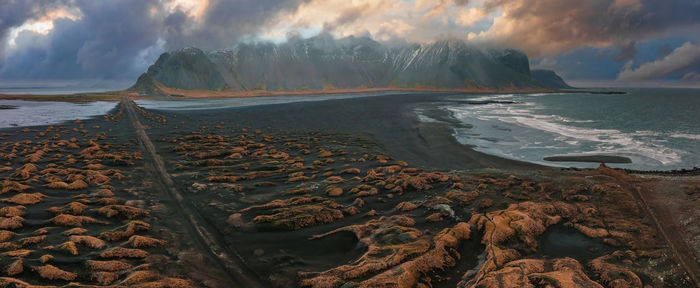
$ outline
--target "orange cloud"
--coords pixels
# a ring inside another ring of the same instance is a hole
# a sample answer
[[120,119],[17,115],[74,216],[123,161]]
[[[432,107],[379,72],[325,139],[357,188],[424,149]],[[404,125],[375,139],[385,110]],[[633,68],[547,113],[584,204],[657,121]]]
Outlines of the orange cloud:
[[49,34],[54,28],[54,21],[58,19],[69,19],[74,21],[79,20],[83,16],[81,11],[77,8],[61,7],[49,11],[33,19],[28,19],[21,25],[10,29],[7,42],[12,48],[16,45],[15,41],[21,32],[28,31],[43,35]]

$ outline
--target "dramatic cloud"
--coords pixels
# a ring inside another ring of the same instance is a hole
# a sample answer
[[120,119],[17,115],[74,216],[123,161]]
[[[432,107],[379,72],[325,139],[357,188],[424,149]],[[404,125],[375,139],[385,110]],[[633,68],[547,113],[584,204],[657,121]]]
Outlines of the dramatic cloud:
[[503,13],[494,19],[494,23],[489,29],[478,34],[478,38],[521,48],[534,57],[556,55],[562,52],[586,46],[595,47],[607,47],[615,45],[627,45],[632,42],[650,38],[674,28],[692,25],[698,26],[697,15],[700,15],[700,2],[693,0],[671,0],[667,1],[647,0],[591,0],[587,1],[571,0],[486,0],[484,7],[489,11],[499,11]]
[[[49,11],[56,10],[62,5],[63,1],[31,1],[10,0],[0,2],[0,40],[6,39],[11,34],[16,34],[23,30],[31,30],[40,33],[45,33],[48,27],[52,28],[52,22],[47,22],[45,18],[50,17]],[[0,56],[3,52],[6,45],[0,45]]]
[[272,18],[268,24],[260,30],[258,36],[275,41],[284,40],[284,36],[291,31],[300,32],[307,35],[322,31],[340,38],[350,36],[370,35],[375,39],[381,41],[421,42],[434,41],[443,38],[460,38],[466,40],[470,32],[476,32],[480,31],[478,27],[479,21],[488,20],[490,14],[478,6],[480,1],[454,0],[419,0],[413,1],[391,0],[311,0],[301,4],[295,9],[285,11]]
[[106,79],[134,79],[162,52],[187,46],[195,46],[207,49],[225,48],[234,45],[242,36],[254,34],[270,17],[285,9],[297,7],[297,1],[247,0],[228,1],[224,0],[131,0],[109,1],[75,0],[55,1],[4,0],[0,2],[0,79],[85,79],[89,78]]
[[[163,25],[165,32],[163,36],[166,43],[165,48],[169,50],[190,46],[195,46],[208,50],[226,48],[230,47],[239,41],[241,37],[253,34],[272,17],[281,11],[296,8],[301,0],[239,0],[235,1],[225,0],[198,0],[199,5],[206,7],[197,14],[189,13],[177,8],[176,13],[169,13],[165,18]],[[191,1],[179,0],[173,2],[193,2]]]
[[658,60],[640,65],[637,69],[624,69],[618,76],[618,80],[627,81],[632,81],[647,80],[661,78],[677,73],[683,73],[682,80],[699,80],[696,71],[686,71],[694,68],[700,70],[700,46],[687,42],[679,47],[663,58]]
[[[338,37],[368,33],[380,40],[399,38],[414,42],[431,41],[441,37],[455,37],[474,41],[500,44],[523,49],[532,57],[551,56],[582,47],[604,47],[617,46],[621,51],[616,60],[620,62],[634,57],[636,42],[665,33],[669,30],[681,27],[696,26],[700,29],[697,17],[700,13],[700,2],[693,0],[671,0],[667,1],[647,0],[480,0],[469,1],[449,0],[425,1],[379,0],[375,1],[363,0],[348,1],[340,0],[312,0],[274,18],[268,27],[263,28],[263,37],[278,38],[293,30],[308,30],[318,26]],[[492,21],[486,26],[475,27],[478,22],[487,19]]]
[[[134,79],[162,52],[192,45],[208,50],[232,47],[236,42],[267,40],[280,42],[292,37],[308,37],[323,33],[337,37],[356,36],[369,36],[379,41],[400,43],[411,42],[427,42],[445,38],[458,38],[479,45],[502,45],[524,50],[537,65],[548,66],[553,59],[559,59],[557,67],[573,61],[563,61],[562,55],[579,55],[575,51],[601,50],[598,61],[608,61],[607,69],[618,68],[603,74],[629,73],[636,63],[650,62],[642,48],[645,42],[666,37],[683,37],[683,41],[700,42],[700,1],[693,0],[449,0],[150,0],[2,0],[0,4],[0,79]],[[681,43],[677,43],[657,53],[655,57],[664,57]],[[686,79],[696,79],[692,73]]]

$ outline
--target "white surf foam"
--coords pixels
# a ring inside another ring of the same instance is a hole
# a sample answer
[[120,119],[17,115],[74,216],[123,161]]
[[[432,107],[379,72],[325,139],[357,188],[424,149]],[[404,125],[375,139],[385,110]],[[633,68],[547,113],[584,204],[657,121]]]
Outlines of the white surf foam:
[[678,133],[673,133],[669,135],[669,137],[678,138],[688,139],[693,140],[700,140],[700,135],[696,134]]
[[[531,105],[505,105],[493,107],[487,107],[483,106],[475,107],[458,106],[444,107],[457,118],[467,122],[469,118],[475,118],[484,121],[497,121],[554,134],[553,140],[559,144],[548,146],[563,146],[580,153],[594,152],[621,155],[635,155],[639,158],[644,158],[647,163],[653,162],[665,166],[681,163],[683,154],[687,152],[669,148],[665,146],[657,131],[637,131],[633,133],[627,133],[614,129],[603,129],[589,128],[571,125],[575,123],[593,123],[597,121],[586,119],[571,119],[557,115],[543,115],[537,114],[538,108],[529,103]],[[700,139],[700,135],[684,134],[677,133],[675,137],[694,139]],[[522,148],[527,147],[527,139],[523,139]]]

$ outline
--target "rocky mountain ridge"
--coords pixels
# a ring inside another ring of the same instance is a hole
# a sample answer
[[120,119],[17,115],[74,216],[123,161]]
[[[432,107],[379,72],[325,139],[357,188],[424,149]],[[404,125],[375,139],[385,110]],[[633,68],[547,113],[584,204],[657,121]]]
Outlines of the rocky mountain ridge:
[[414,44],[390,47],[365,37],[349,37],[337,40],[329,36],[317,36],[306,39],[292,39],[282,44],[266,43],[241,43],[231,49],[214,51],[207,53],[197,48],[190,47],[171,52],[163,53],[131,89],[149,93],[163,87],[186,90],[245,91],[256,90],[279,91],[305,91],[364,88],[402,88],[447,89],[482,88],[493,89],[547,88],[550,83],[559,83],[560,78],[546,74],[540,79],[533,78],[527,57],[523,52],[513,49],[475,48],[460,40],[443,40],[428,44]]

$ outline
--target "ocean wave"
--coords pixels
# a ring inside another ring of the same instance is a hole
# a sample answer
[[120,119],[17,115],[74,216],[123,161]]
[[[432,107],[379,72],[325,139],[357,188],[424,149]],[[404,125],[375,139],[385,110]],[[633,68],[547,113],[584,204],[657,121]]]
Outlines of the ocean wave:
[[693,140],[700,140],[700,135],[696,134],[678,133],[673,133],[669,135],[669,137],[676,138],[681,138]]
[[468,100],[473,101],[481,101],[496,100],[512,98],[514,97],[514,94],[494,94],[492,95],[484,95],[476,97],[474,97],[471,95],[463,95],[469,98],[468,99]]
[[[631,154],[657,161],[661,165],[666,166],[681,163],[684,151],[673,149],[661,144],[664,141],[657,141],[658,132],[650,131],[637,131],[633,133],[628,133],[615,129],[602,129],[581,127],[568,124],[575,123],[586,123],[597,122],[592,120],[581,120],[571,119],[558,115],[538,115],[534,110],[518,106],[483,109],[474,109],[470,107],[454,106],[444,108],[450,111],[455,117],[464,121],[472,117],[484,121],[497,121],[550,133],[557,135],[552,139],[560,145],[566,146],[581,153],[587,153],[593,151],[604,153],[618,153]],[[674,134],[684,138],[700,136],[688,134]],[[523,143],[522,147],[528,146]]]
[[556,95],[563,95],[566,93],[531,93],[527,94],[523,94],[524,96],[533,97],[549,96]]
[[563,125],[556,123],[545,121],[541,118],[513,117],[514,121],[525,126],[536,129],[565,136],[570,138],[601,143],[595,146],[604,149],[600,152],[630,152],[654,159],[665,165],[680,163],[682,159],[679,151],[660,145],[649,142],[650,139],[640,140],[635,139],[635,134],[625,133],[615,129],[599,129],[585,128]]

